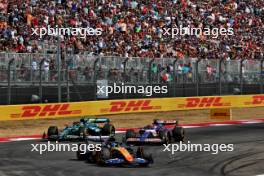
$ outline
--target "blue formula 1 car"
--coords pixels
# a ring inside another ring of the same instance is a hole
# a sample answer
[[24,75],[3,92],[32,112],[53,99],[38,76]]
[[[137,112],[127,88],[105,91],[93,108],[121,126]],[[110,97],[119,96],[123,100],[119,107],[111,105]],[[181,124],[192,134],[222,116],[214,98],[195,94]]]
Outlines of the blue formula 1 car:
[[88,139],[89,140],[102,141],[100,140],[108,139],[110,135],[111,136],[115,134],[115,130],[114,126],[110,123],[110,119],[106,118],[82,118],[79,122],[75,122],[70,126],[67,125],[63,130],[59,130],[57,126],[51,126],[48,128],[47,137],[48,140],[55,140],[62,141],[77,140],[79,141]]
[[[140,129],[136,132],[135,130],[127,130],[126,132],[125,139],[124,139],[127,144],[167,144],[169,143],[183,141],[185,136],[185,132],[183,128],[179,126],[178,125],[178,121],[174,120],[166,120],[168,121],[161,120],[155,119],[157,120],[154,120],[152,125],[149,125],[144,127]],[[168,125],[174,125],[174,127],[172,128],[167,128],[166,126]]]
[[93,163],[104,166],[135,166],[146,167],[154,163],[154,161],[152,155],[145,152],[143,147],[138,147],[136,151],[132,148],[123,146],[122,143],[117,142],[111,137],[108,141],[103,144],[102,143],[101,150],[99,151],[87,151],[84,155],[83,153],[82,155],[80,151],[77,152],[77,159],[80,160],[85,160],[91,163]]

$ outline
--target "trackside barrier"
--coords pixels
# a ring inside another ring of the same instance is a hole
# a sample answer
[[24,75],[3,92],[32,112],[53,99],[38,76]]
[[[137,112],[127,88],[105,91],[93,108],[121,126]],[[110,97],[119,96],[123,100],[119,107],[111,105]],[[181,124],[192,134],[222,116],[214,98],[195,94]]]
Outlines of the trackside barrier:
[[36,119],[51,118],[74,117],[80,116],[99,115],[115,114],[130,113],[153,112],[163,111],[184,110],[212,109],[227,108],[259,107],[264,106],[264,94],[259,94],[257,95],[233,96],[213,96],[178,98],[165,98],[143,99],[117,100],[94,101],[88,102],[65,103],[43,104],[17,105],[8,105],[0,106],[0,120],[19,120]]

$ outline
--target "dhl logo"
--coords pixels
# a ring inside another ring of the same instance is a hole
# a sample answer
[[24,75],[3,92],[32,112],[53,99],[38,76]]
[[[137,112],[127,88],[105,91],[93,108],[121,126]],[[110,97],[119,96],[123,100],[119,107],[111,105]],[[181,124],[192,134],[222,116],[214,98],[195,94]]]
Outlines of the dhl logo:
[[11,114],[11,117],[14,118],[23,118],[38,117],[63,116],[65,116],[75,114],[80,114],[81,112],[81,110],[69,110],[70,104],[54,104],[55,105],[36,106],[38,105],[30,106],[26,106],[22,107],[22,113],[16,114]]
[[264,96],[262,95],[255,95],[257,96],[252,96],[252,101],[248,102],[245,102],[245,105],[263,105],[264,103]]
[[110,103],[110,108],[101,109],[101,112],[123,112],[121,111],[129,112],[144,111],[148,110],[161,109],[161,107],[159,106],[151,106],[151,100],[133,100],[129,101],[115,101]]
[[178,108],[196,108],[213,107],[218,107],[229,106],[232,104],[228,102],[224,103],[222,97],[204,97],[202,98],[186,98],[186,102],[187,103],[178,105]]
[[213,113],[212,116],[228,116],[230,114],[228,113]]

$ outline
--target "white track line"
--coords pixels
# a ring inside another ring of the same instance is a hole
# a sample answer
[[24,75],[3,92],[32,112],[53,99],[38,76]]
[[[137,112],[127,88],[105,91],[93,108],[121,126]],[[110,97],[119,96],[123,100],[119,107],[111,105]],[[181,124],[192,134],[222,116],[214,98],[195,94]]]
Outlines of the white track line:
[[23,141],[32,140],[41,139],[39,138],[14,138],[12,139],[8,139],[11,141]]
[[190,128],[195,128],[204,127],[202,126],[182,126],[182,127],[187,129]]
[[263,123],[263,121],[257,120],[254,120],[250,121],[243,121],[240,123],[245,124],[252,124]]
[[215,127],[222,126],[227,126],[236,125],[234,124],[211,124],[208,126],[213,126],[211,127],[217,126]]

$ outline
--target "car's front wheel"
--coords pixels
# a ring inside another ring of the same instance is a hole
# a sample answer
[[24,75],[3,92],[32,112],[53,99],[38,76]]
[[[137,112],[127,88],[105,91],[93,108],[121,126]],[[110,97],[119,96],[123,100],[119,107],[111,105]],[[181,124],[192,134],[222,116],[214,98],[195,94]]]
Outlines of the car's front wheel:
[[59,131],[57,126],[50,126],[48,129],[47,136],[48,134],[48,139],[51,140],[52,138],[52,136],[58,136],[59,132]]
[[102,148],[101,151],[98,151],[95,156],[95,162],[99,165],[104,165],[106,160],[110,159],[111,155],[110,150],[106,148]]
[[160,131],[159,134],[160,139],[161,139],[164,144],[169,144],[171,142],[167,132],[163,131]]
[[80,147],[81,145],[82,144],[78,144],[78,149],[76,153],[76,156],[78,160],[85,160],[86,158],[84,153],[83,152],[85,151],[81,151]]
[[152,155],[152,154],[146,152],[142,146],[141,146],[139,147],[138,148],[136,153],[136,157],[145,159],[145,160],[148,162],[144,163],[141,164],[139,165],[144,167],[149,166],[149,165],[154,163],[154,161]]

